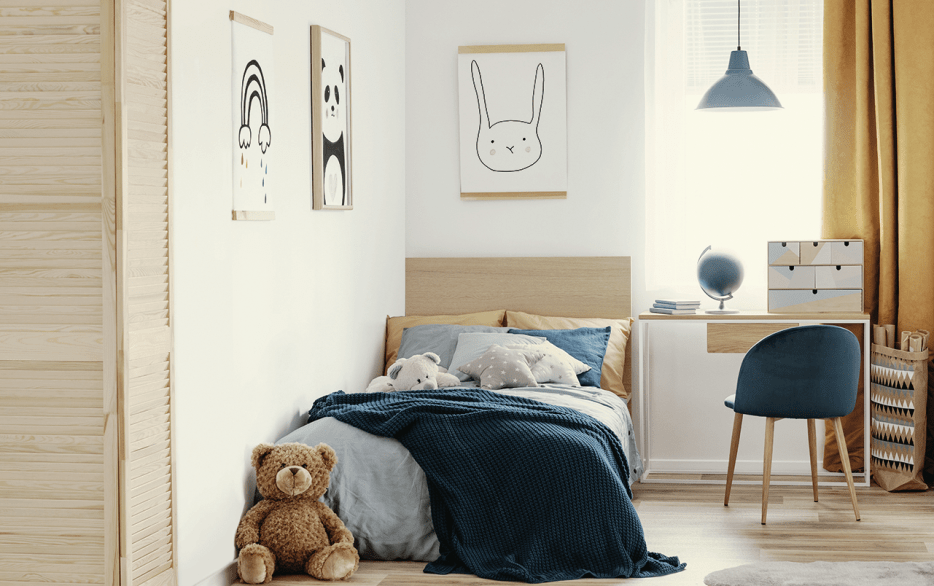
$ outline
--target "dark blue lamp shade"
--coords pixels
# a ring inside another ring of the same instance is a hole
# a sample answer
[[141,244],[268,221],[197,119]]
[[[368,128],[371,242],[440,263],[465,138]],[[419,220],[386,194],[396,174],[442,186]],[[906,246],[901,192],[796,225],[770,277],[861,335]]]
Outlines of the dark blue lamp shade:
[[781,103],[766,83],[756,76],[749,67],[747,52],[743,50],[731,51],[729,66],[724,76],[714,83],[702,98],[696,109],[698,110],[728,112],[747,111],[765,111],[782,109]]

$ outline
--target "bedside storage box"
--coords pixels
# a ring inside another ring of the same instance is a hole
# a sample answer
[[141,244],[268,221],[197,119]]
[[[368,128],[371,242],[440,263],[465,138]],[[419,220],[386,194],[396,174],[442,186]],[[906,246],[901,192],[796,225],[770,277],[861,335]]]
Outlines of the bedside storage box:
[[768,312],[777,313],[863,312],[863,258],[864,244],[862,240],[818,240],[814,241],[768,242]]

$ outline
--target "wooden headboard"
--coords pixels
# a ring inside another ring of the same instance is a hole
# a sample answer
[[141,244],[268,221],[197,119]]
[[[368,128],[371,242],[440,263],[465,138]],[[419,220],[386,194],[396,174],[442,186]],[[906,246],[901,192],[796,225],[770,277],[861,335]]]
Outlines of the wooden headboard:
[[[456,314],[503,309],[548,316],[617,318],[631,317],[631,257],[507,257],[499,258],[406,258],[405,315],[427,315]],[[626,345],[625,387],[631,390],[631,344]]]

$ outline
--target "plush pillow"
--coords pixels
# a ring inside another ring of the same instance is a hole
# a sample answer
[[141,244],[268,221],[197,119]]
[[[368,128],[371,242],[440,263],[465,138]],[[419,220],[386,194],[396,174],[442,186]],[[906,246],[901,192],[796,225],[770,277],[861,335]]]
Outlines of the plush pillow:
[[560,348],[547,341],[542,344],[541,350],[547,355],[551,354],[562,360],[566,361],[574,371],[575,375],[584,373],[592,370],[591,366],[575,358]]
[[523,387],[534,387],[538,386],[530,368],[531,363],[541,358],[542,354],[536,354],[533,346],[527,346],[527,349],[508,349],[500,345],[493,344],[478,358],[460,367],[461,371],[480,381],[480,386],[485,389],[495,390],[504,388]]
[[581,386],[587,386],[600,387],[601,369],[609,338],[611,328],[608,326],[604,328],[586,328],[551,330],[520,330],[511,328],[509,333],[516,334],[542,336],[559,348],[565,350],[568,354],[590,366],[591,370],[581,374],[578,378]]
[[461,366],[478,358],[494,344],[504,346],[508,344],[540,344],[546,341],[544,337],[518,335],[507,333],[463,333],[458,336],[458,342],[448,371],[456,376],[463,382],[469,381],[471,377],[460,369]]
[[[591,367],[576,359],[563,350],[548,342],[535,346],[535,351],[541,353],[542,357],[531,364],[531,371],[537,383],[541,384],[550,382],[578,387],[581,387],[577,374],[589,371]],[[525,346],[509,344],[506,348],[521,349]]]
[[425,324],[407,328],[403,331],[399,348],[397,358],[408,358],[430,352],[438,354],[440,361],[439,366],[449,369],[458,340],[459,333],[505,333],[509,328],[503,327],[443,324]]
[[413,316],[387,317],[384,373],[388,373],[388,369],[397,359],[398,351],[404,329],[419,325],[428,324],[478,325],[496,327],[502,327],[504,318],[505,310],[492,311],[454,315]]
[[625,400],[629,399],[631,394],[624,384],[626,348],[631,332],[632,318],[617,319],[583,318],[551,317],[512,311],[506,311],[506,323],[507,327],[529,330],[558,329],[571,329],[583,327],[611,327],[611,333],[603,363],[601,377],[601,388],[614,392]]

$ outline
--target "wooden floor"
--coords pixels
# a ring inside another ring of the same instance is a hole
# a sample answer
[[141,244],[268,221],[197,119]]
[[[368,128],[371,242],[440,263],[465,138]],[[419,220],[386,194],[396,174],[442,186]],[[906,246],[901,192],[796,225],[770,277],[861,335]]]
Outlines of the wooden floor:
[[[923,493],[888,493],[875,486],[857,489],[862,521],[856,522],[846,488],[822,488],[819,503],[813,502],[810,486],[771,486],[767,526],[761,525],[761,486],[734,486],[729,507],[723,507],[723,485],[635,484],[634,503],[642,521],[649,550],[677,556],[687,564],[687,570],[675,575],[636,581],[643,586],[702,585],[704,576],[711,571],[751,562],[771,560],[809,561],[882,560],[905,561],[934,561],[934,489]],[[423,573],[423,562],[382,562],[364,561],[349,583],[375,586],[504,584],[470,575],[437,576]],[[635,581],[583,579],[565,583],[581,586],[631,584]],[[273,583],[314,582],[311,578],[280,576]]]

